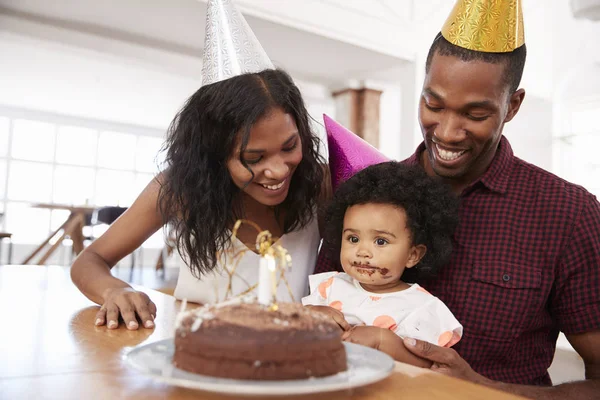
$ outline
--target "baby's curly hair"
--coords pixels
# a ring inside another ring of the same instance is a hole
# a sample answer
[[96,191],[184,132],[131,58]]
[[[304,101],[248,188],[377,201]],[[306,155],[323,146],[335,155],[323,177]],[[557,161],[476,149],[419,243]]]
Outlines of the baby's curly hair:
[[427,247],[426,254],[416,266],[406,269],[402,277],[404,282],[414,282],[434,276],[440,267],[448,261],[452,250],[451,236],[458,225],[458,200],[449,187],[436,178],[428,176],[422,168],[391,161],[371,166],[359,172],[341,185],[337,190],[326,211],[326,225],[324,235],[324,248],[332,259],[339,259],[341,246],[344,216],[348,208],[355,205],[374,203],[394,205],[404,210],[407,217],[407,226],[412,236],[413,245],[423,244]]

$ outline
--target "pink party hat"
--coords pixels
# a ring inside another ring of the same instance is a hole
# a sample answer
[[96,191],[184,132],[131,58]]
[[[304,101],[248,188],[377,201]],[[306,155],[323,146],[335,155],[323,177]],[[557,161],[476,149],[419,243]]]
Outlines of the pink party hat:
[[355,174],[368,166],[388,161],[390,160],[381,153],[373,146],[323,113],[324,124],[327,133],[329,153],[329,166],[331,174],[332,184],[334,192],[340,184]]

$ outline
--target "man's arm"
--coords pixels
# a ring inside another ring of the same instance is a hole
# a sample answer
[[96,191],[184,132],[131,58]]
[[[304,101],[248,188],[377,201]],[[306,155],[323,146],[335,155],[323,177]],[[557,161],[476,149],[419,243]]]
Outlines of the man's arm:
[[542,387],[503,383],[491,380],[473,371],[466,361],[459,356],[457,352],[451,349],[436,346],[429,343],[411,339],[405,339],[406,348],[418,356],[433,361],[431,369],[447,375],[462,379],[533,399],[558,399],[563,400],[578,399],[600,399],[600,330],[576,335],[567,335],[568,339],[578,353],[584,360],[586,377],[585,381],[572,382],[550,387]]

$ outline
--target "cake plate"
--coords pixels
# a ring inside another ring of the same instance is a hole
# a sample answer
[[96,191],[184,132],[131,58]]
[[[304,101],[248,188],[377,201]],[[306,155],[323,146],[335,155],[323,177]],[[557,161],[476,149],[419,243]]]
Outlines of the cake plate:
[[347,354],[348,370],[328,377],[311,378],[294,380],[271,381],[259,380],[245,380],[218,378],[186,372],[173,366],[172,359],[174,352],[174,339],[167,339],[149,344],[138,346],[125,355],[125,361],[132,368],[143,374],[148,375],[155,380],[172,385],[187,388],[227,394],[262,396],[269,395],[294,395],[336,391],[349,389],[370,384],[386,378],[392,373],[394,366],[394,360],[385,353],[364,346],[344,342]]

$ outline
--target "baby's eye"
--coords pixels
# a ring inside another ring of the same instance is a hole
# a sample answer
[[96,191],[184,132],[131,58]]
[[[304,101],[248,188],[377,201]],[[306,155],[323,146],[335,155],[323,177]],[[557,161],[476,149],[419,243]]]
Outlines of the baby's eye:
[[376,244],[379,246],[383,246],[389,243],[388,242],[386,239],[379,238],[377,239],[376,240]]
[[346,239],[349,241],[349,242],[355,244],[359,242],[359,238],[357,236],[351,235]]

